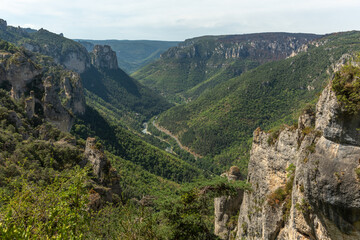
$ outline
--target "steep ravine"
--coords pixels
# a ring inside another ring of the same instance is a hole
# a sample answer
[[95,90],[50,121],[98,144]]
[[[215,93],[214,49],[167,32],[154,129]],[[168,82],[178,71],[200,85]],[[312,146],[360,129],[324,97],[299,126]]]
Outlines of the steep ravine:
[[[297,127],[285,126],[282,131],[275,133],[262,132],[259,127],[254,134],[247,180],[252,186],[252,192],[245,192],[241,202],[237,227],[233,232],[237,239],[339,239],[347,240],[360,238],[360,192],[359,171],[360,165],[359,114],[349,115],[338,101],[332,89],[331,81],[321,94],[316,107],[316,111],[306,110],[299,119]],[[229,239],[228,234],[220,236],[224,239]]]

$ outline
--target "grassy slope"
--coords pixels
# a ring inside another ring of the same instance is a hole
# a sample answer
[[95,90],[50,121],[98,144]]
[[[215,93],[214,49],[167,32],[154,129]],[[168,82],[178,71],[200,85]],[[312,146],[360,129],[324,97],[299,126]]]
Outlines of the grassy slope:
[[[297,119],[296,113],[308,103],[313,102],[317,95],[328,78],[330,66],[340,58],[343,54],[360,50],[360,32],[349,32],[340,34],[328,36],[321,40],[324,44],[318,47],[310,46],[308,51],[289,59],[268,63],[227,81],[211,90],[206,91],[196,100],[184,105],[177,106],[160,115],[159,123],[180,137],[182,143],[202,155],[212,156],[211,160],[222,165],[231,165],[235,160],[242,161],[249,148],[249,139],[252,135],[253,130],[259,126],[265,129],[282,122],[289,123]],[[308,86],[312,86],[315,90],[308,90]]]

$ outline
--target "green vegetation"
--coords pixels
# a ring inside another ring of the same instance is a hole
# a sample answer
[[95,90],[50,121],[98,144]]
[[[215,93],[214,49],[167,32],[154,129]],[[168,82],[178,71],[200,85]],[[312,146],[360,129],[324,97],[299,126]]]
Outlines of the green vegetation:
[[24,43],[30,44],[36,47],[37,45],[39,48],[39,52],[43,54],[51,56],[54,58],[59,58],[59,62],[61,63],[66,60],[67,56],[70,52],[75,52],[79,54],[86,56],[86,50],[80,44],[73,41],[62,36],[48,31],[44,29],[41,29],[37,31],[29,34],[29,38],[24,38],[17,42],[21,45],[26,44]]
[[61,239],[83,239],[84,234],[90,229],[88,225],[90,217],[87,207],[89,196],[85,184],[85,178],[87,180],[86,169],[81,170],[75,167],[74,169],[61,173],[46,184],[36,184],[28,181],[22,176],[13,183],[14,188],[12,196],[1,194],[0,202],[3,207],[0,212],[2,219],[0,223],[0,237],[3,239],[44,239],[48,238]]
[[18,49],[18,48],[12,44],[3,40],[0,39],[0,50],[6,51],[7,52],[14,53],[19,50]]
[[[122,193],[121,199],[126,205],[105,204],[101,210],[96,212],[89,209],[89,200],[94,188],[94,178],[87,168],[81,169],[77,166],[83,160],[84,142],[81,138],[76,139],[68,133],[64,133],[36,117],[30,121],[26,118],[22,104],[13,101],[5,90],[0,90],[0,97],[0,146],[1,150],[0,175],[0,236],[4,239],[80,239],[99,238],[136,239],[217,239],[213,234],[213,197],[225,194],[230,195],[240,188],[250,190],[249,186],[242,182],[229,182],[224,178],[200,179],[193,183],[180,185],[153,174],[133,162],[135,158],[129,153],[136,153],[144,159],[150,158],[153,162],[152,171],[159,165],[163,171],[168,169],[171,175],[165,175],[180,181],[190,180],[187,176],[186,164],[181,168],[177,169],[178,173],[173,172],[171,164],[175,166],[178,159],[143,143],[127,132],[117,131],[115,135],[121,134],[121,141],[128,144],[127,159],[122,158],[106,152],[113,168],[117,169]],[[101,124],[101,131],[106,133],[106,121],[102,121],[97,113],[97,117],[88,119]],[[12,117],[14,111],[23,124],[18,128]],[[152,200],[145,205],[137,200],[146,195]],[[103,141],[105,147],[109,147],[105,137]],[[133,150],[131,146],[141,146]],[[197,171],[193,177],[201,175]],[[146,151],[153,151],[147,155]]]
[[284,202],[284,213],[283,218],[284,222],[289,216],[291,207],[292,206],[291,199],[292,192],[295,175],[296,166],[294,164],[290,164],[286,170],[287,172],[287,178],[285,186],[277,188],[274,192],[268,195],[267,199],[270,206],[274,207],[281,206]]
[[306,147],[306,150],[310,153],[315,153],[316,145],[317,144],[313,143],[312,144]]
[[72,133],[80,138],[85,139],[88,137],[98,137],[103,143],[106,149],[114,154],[141,166],[148,171],[159,176],[179,182],[186,181],[190,181],[195,177],[201,176],[201,171],[198,169],[168,153],[153,146],[145,142],[120,126],[115,125],[110,123],[100,115],[97,111],[90,107],[87,107],[85,114],[79,117],[73,126]]
[[281,132],[284,128],[282,127],[279,128],[270,130],[270,133],[267,141],[269,145],[274,145],[278,139],[279,136]]
[[[189,41],[183,46],[196,60],[196,68],[193,62],[187,62],[187,55],[180,55],[181,68],[171,69],[171,65],[163,65],[180,76],[180,71],[187,70],[180,84],[165,73],[162,85],[168,77],[173,99],[198,98],[186,104],[174,107],[159,116],[156,121],[179,137],[184,144],[205,157],[198,160],[173,147],[175,155],[160,149],[168,144],[152,136],[145,136],[135,131],[139,129],[139,124],[168,109],[170,104],[132,79],[121,70],[109,71],[92,68],[83,74],[87,104],[85,114],[77,117],[70,134],[61,132],[45,121],[40,112],[30,119],[26,116],[23,97],[17,102],[11,99],[7,91],[0,90],[0,238],[11,239],[216,239],[213,233],[213,197],[235,194],[239,188],[250,192],[252,187],[240,181],[232,182],[214,175],[229,166],[237,165],[242,174],[246,173],[252,131],[259,126],[267,130],[283,123],[292,124],[302,108],[308,103],[314,101],[328,75],[327,68],[345,53],[351,53],[360,50],[360,33],[352,32],[328,36],[321,40],[318,47],[310,45],[308,51],[291,58],[258,66],[261,62],[252,58],[237,62],[226,62],[215,56],[210,58],[206,50],[214,48],[213,37],[199,38],[194,52]],[[117,173],[116,181],[121,186],[121,194],[107,201],[105,196],[109,188],[93,175],[91,169],[78,167],[84,160],[85,140],[88,136],[97,138],[96,148],[107,150],[101,154],[109,159],[112,171]],[[42,30],[31,33],[10,27],[7,31],[0,31],[0,37],[5,36],[16,44],[31,43],[42,50],[46,44],[52,45],[53,54],[65,55],[71,51],[84,51],[83,47],[58,35]],[[290,200],[296,167],[291,163],[288,168],[286,184],[268,196],[269,206],[283,206],[285,219],[292,205]],[[33,58],[47,71],[43,74],[58,80],[62,76],[58,66],[50,58],[36,54]],[[0,42],[0,50],[16,54],[18,49],[11,44]],[[273,131],[268,144],[275,143],[280,131]],[[33,89],[38,100],[42,98],[43,89]],[[91,203],[99,200],[100,210],[92,210]],[[224,68],[206,69],[217,64],[227,64]],[[310,128],[303,131],[303,135],[310,134],[314,131]],[[66,98],[60,98],[65,108],[68,103]],[[173,144],[172,140],[162,135],[158,135]],[[263,59],[274,60],[271,56],[266,55]],[[224,41],[228,44],[232,40],[225,37]],[[169,50],[165,55],[177,54]],[[207,62],[201,61],[205,57],[209,57]],[[60,81],[51,86],[57,88]],[[43,81],[41,77],[33,81]],[[245,232],[248,225],[242,227]]]
[[178,42],[172,41],[161,41],[139,40],[76,40],[85,47],[86,47],[89,52],[93,50],[94,45],[109,45],[117,54],[117,58],[119,67],[129,74],[134,72],[149,63],[159,58],[161,54],[171,47],[177,46]]
[[143,86],[133,79],[120,69],[116,70],[103,70],[92,67],[81,75],[85,89],[88,90],[86,95],[88,104],[103,112],[106,111],[106,115],[110,114],[115,121],[122,122],[124,125],[131,126],[136,129],[145,120],[170,108],[172,106],[166,100],[149,89]]
[[303,214],[308,215],[312,211],[312,207],[310,206],[309,202],[307,202],[304,198],[303,200],[302,198],[301,203],[296,203],[295,207],[296,207],[297,210],[302,212]]
[[276,42],[282,44],[282,40],[286,43],[288,37],[296,38],[299,42],[303,42],[304,38],[313,39],[319,36],[307,34],[267,33],[256,34],[225,36],[207,36],[187,40],[175,48],[171,48],[163,54],[161,58],[157,61],[144,67],[132,75],[142,83],[160,93],[170,101],[179,103],[189,101],[197,98],[202,93],[208,89],[212,89],[217,85],[256,67],[263,63],[274,60],[285,58],[287,54],[282,51],[276,50],[272,51],[269,47],[269,42]]
[[341,58],[343,54],[358,52],[360,49],[359,32],[348,32],[339,34],[327,36],[317,41],[321,43],[318,47],[310,45],[307,52],[300,53],[296,56],[288,59],[264,64],[218,85],[212,89],[204,92],[195,100],[183,105],[176,106],[161,114],[158,119],[159,124],[177,136],[183,144],[195,152],[206,157],[215,164],[228,167],[234,164],[241,166],[246,163],[253,131],[259,126],[263,129],[268,130],[283,123],[291,125],[296,121],[302,109],[309,103],[315,102],[318,94],[323,88],[329,77],[328,71],[333,63]]
[[360,168],[356,168],[355,171],[357,178],[360,179]]
[[334,91],[338,100],[342,103],[349,114],[355,114],[359,112],[360,108],[360,68],[352,65],[348,64],[343,66],[340,71],[336,72],[332,84],[332,88]]

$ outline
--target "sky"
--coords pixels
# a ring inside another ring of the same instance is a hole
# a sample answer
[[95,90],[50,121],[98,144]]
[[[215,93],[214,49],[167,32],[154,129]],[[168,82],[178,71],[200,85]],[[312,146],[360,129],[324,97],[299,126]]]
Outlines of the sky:
[[101,40],[105,39],[156,40],[182,41],[186,39],[206,35],[242,34],[264,32],[297,32],[322,34],[343,31],[360,30],[360,0],[354,0],[221,0],[97,0],[0,0],[0,17],[8,22],[12,26],[30,27],[36,29],[43,28],[56,33],[63,33],[65,37],[75,39],[92,39]]

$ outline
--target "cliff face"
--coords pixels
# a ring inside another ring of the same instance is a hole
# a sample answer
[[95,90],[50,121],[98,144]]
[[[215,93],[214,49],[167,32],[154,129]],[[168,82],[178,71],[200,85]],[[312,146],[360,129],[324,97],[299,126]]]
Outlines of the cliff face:
[[241,58],[258,59],[263,62],[271,60],[276,60],[285,58],[299,51],[306,43],[321,36],[309,34],[271,33],[262,33],[258,34],[233,35],[214,37],[204,37],[186,40],[185,42],[179,44],[179,46],[170,49],[161,56],[163,58],[201,58],[205,60],[214,57],[222,59],[237,59]]
[[[235,226],[232,221],[237,215],[239,210],[239,206],[242,202],[244,191],[239,189],[235,196],[222,196],[214,199],[215,219],[215,234],[222,239],[228,239],[231,233]],[[230,171],[225,173],[220,176],[225,177],[230,181],[244,180],[243,179],[238,168],[234,166],[230,168]]]
[[22,40],[22,46],[26,49],[33,52],[37,52],[47,56],[51,56],[57,64],[61,64],[68,69],[74,71],[78,73],[82,73],[90,67],[90,57],[86,49],[80,44],[76,42],[66,38],[61,35],[55,34],[43,29],[41,29],[36,32],[30,34]]
[[41,65],[38,59],[40,56],[27,51],[22,51],[10,52],[2,50],[0,53],[0,85],[6,89],[11,90],[11,94],[13,98],[18,99],[25,97],[25,102],[27,114],[30,118],[36,115],[42,116],[49,121],[55,124],[60,130],[69,131],[73,122],[73,114],[83,114],[85,110],[85,101],[81,81],[78,74],[70,71],[65,70],[59,66],[52,64],[45,66]]
[[105,69],[114,70],[119,69],[116,54],[111,48],[111,47],[107,45],[101,46],[103,45],[96,45],[93,50],[92,54],[91,55],[91,63],[96,67],[101,69]]
[[40,53],[52,57],[56,64],[60,64],[68,69],[78,73],[82,73],[90,67],[90,57],[86,49],[80,44],[72,40],[66,38],[61,34],[52,33],[44,29],[36,30],[25,28],[8,26],[5,20],[0,19],[0,39],[10,42],[18,46],[21,46],[30,51]]
[[305,34],[275,33],[261,33],[259,34],[231,35],[225,36],[206,36],[187,40],[181,43],[176,47],[171,48],[162,54],[159,60],[151,64],[136,72],[133,76],[145,85],[156,90],[165,96],[172,100],[173,95],[177,95],[184,100],[193,100],[199,97],[207,88],[211,89],[222,82],[241,75],[243,73],[269,61],[284,59],[298,52],[306,43],[320,37],[319,35]]
[[236,239],[360,239],[360,189],[359,176],[356,170],[360,167],[359,126],[359,114],[349,116],[337,100],[330,83],[321,94],[316,108],[316,112],[306,111],[299,119],[298,127],[287,127],[278,133],[266,133],[258,129],[254,132],[253,145],[248,170],[248,180],[252,185],[253,191],[244,193],[239,215]]
[[86,145],[84,153],[84,159],[80,165],[84,166],[88,164],[92,167],[94,177],[96,177],[95,182],[92,183],[93,187],[93,191],[91,191],[90,200],[89,206],[94,210],[98,210],[105,206],[105,202],[120,203],[121,189],[119,182],[119,176],[116,170],[112,167],[105,154],[103,148],[101,144],[97,144],[95,138],[87,138]]

